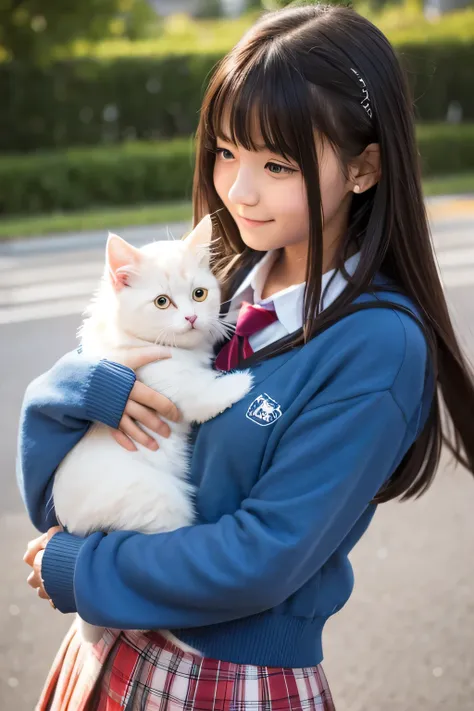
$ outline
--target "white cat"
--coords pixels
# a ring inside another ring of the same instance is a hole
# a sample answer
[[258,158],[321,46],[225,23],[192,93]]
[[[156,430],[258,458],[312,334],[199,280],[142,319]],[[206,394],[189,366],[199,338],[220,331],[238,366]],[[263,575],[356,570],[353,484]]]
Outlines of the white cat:
[[[212,229],[208,215],[184,241],[158,241],[137,249],[115,235],[108,235],[104,276],[81,330],[83,354],[112,360],[117,349],[158,344],[170,347],[171,358],[146,365],[137,371],[137,379],[171,399],[182,413],[183,419],[178,423],[168,422],[172,434],[166,439],[146,429],[159,443],[159,450],[153,451],[137,443],[138,450],[130,453],[119,446],[105,426],[94,423],[57,469],[53,490],[53,501],[58,518],[69,532],[84,536],[94,531],[133,530],[149,534],[173,530],[193,522],[192,487],[188,483],[188,439],[191,422],[201,423],[215,416],[245,396],[253,385],[249,371],[223,375],[211,369],[212,346],[223,334],[226,327],[219,321],[220,287],[209,267],[208,243]],[[96,642],[102,636],[102,629],[78,620],[85,641]],[[166,636],[185,649],[190,649],[165,631]]]

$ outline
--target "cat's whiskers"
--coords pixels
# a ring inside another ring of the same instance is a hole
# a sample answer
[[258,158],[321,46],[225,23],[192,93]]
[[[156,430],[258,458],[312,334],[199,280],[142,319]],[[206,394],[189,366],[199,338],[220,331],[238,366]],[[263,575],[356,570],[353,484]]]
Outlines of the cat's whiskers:
[[236,328],[236,324],[230,323],[223,320],[217,317],[216,321],[220,330],[221,330],[224,335],[233,335],[233,332],[234,334]]
[[155,345],[165,345],[164,340],[162,337],[166,332],[166,329],[161,329],[158,333],[158,334],[154,342]]
[[233,334],[233,331],[235,331],[235,325],[225,322],[218,318],[209,320],[209,332],[214,341],[215,340],[225,338]]
[[211,339],[214,344],[222,341],[223,339],[223,334],[218,331],[215,327],[216,326],[211,326],[209,327],[209,331],[211,338]]

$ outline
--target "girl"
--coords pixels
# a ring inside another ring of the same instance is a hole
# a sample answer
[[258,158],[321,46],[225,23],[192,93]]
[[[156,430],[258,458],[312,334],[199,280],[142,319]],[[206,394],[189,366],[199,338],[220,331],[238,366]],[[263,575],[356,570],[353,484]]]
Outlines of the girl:
[[[94,533],[83,540],[60,530],[49,499],[55,468],[94,420],[109,424],[125,447],[148,440],[136,423],[153,424],[167,436],[155,413],[173,418],[172,404],[135,382],[133,369],[144,361],[92,362],[74,351],[29,386],[22,411],[19,481],[31,519],[46,534],[31,543],[25,559],[34,569],[28,582],[63,613],[77,610],[85,621],[109,628],[99,644],[85,650],[73,628],[67,637],[50,674],[38,708],[63,709],[334,709],[322,667],[322,633],[326,620],[347,602],[354,583],[348,554],[366,530],[379,503],[423,495],[435,476],[443,440],[469,469],[474,472],[474,385],[453,332],[431,245],[422,196],[411,106],[405,80],[390,44],[377,28],[348,8],[315,6],[289,8],[264,15],[217,67],[205,97],[200,116],[194,189],[194,222],[214,214],[214,269],[224,284],[223,316],[239,310],[235,337],[217,355],[216,368],[252,367],[256,385],[249,397],[195,431],[190,477],[197,487],[197,524],[157,536],[131,532]],[[199,653],[184,651],[157,634],[126,631],[164,628]]]

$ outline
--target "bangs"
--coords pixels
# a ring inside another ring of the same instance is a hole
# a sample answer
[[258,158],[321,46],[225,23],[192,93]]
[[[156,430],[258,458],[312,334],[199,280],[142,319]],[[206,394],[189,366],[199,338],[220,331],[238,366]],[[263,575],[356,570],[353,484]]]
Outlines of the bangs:
[[291,158],[300,165],[308,142],[314,143],[312,113],[309,107],[308,86],[302,77],[291,66],[290,61],[275,50],[270,50],[267,56],[261,55],[252,66],[235,66],[224,73],[220,85],[214,88],[213,97],[209,103],[206,121],[206,148],[213,151],[217,137],[251,151],[260,151],[266,149],[287,159]]

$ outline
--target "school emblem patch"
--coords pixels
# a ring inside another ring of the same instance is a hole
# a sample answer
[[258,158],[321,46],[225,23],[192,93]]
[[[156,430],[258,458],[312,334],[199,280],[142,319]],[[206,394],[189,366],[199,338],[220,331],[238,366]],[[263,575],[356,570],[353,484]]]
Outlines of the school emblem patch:
[[250,405],[246,414],[246,417],[255,423],[261,426],[267,426],[273,424],[276,420],[280,418],[282,414],[281,407],[277,402],[265,393],[263,393],[256,398]]

